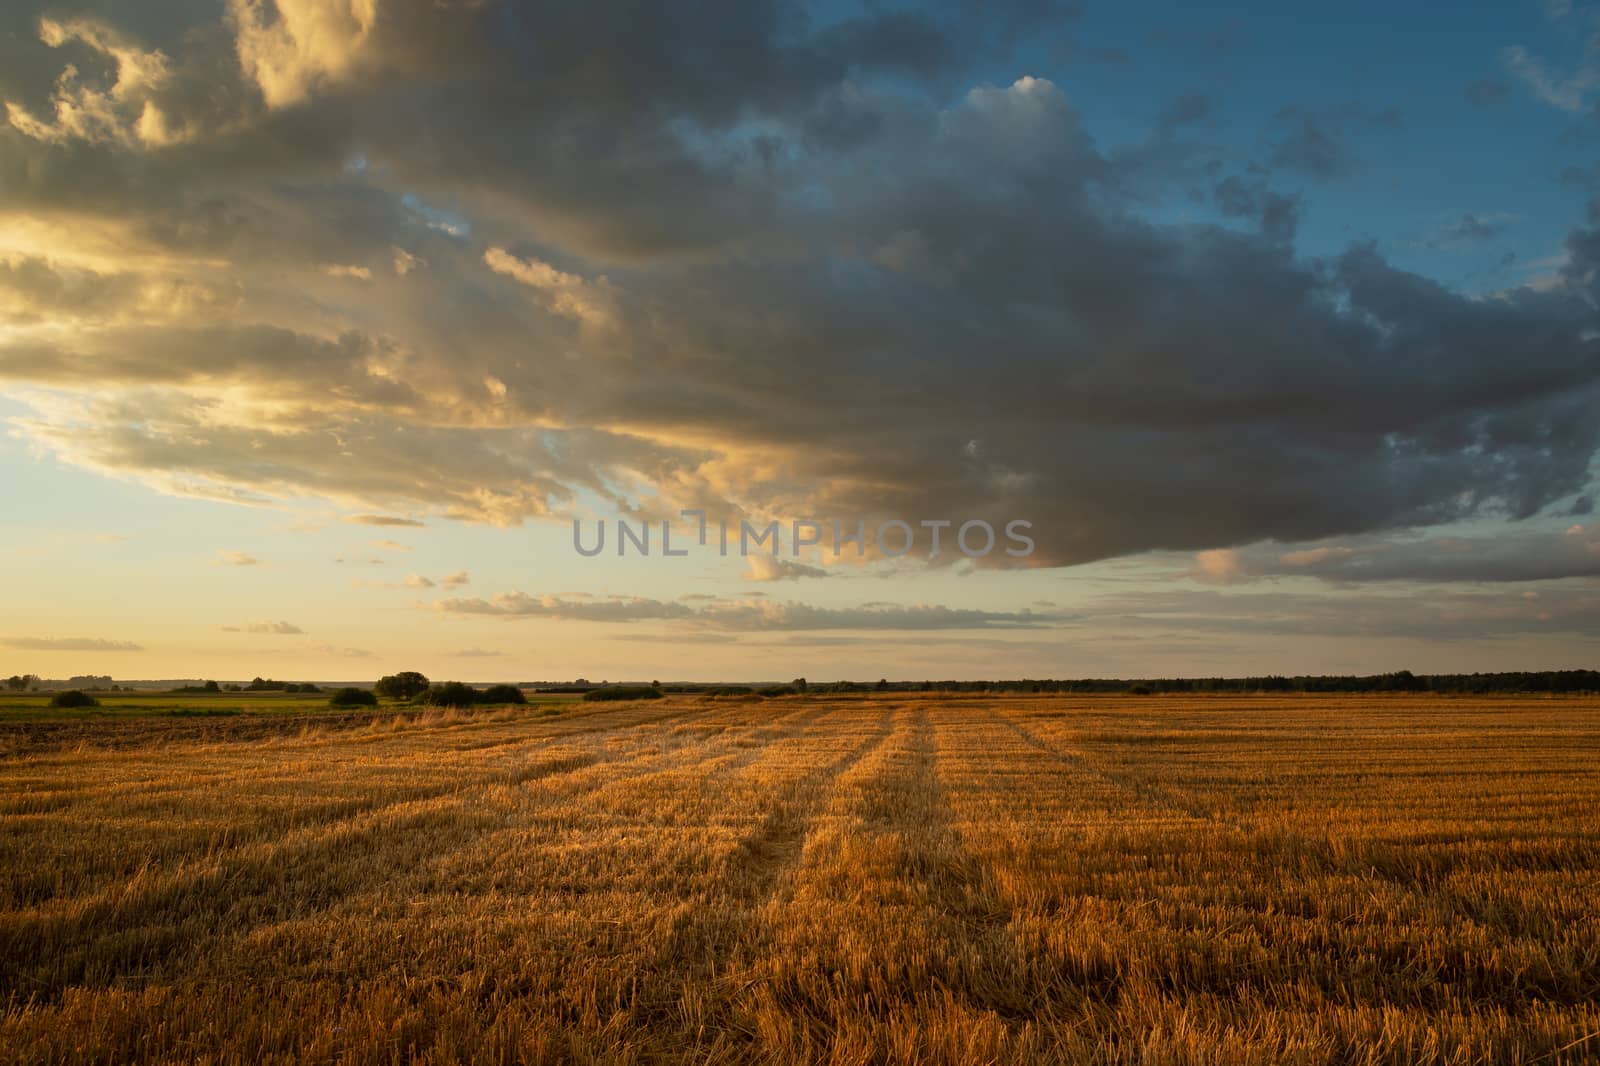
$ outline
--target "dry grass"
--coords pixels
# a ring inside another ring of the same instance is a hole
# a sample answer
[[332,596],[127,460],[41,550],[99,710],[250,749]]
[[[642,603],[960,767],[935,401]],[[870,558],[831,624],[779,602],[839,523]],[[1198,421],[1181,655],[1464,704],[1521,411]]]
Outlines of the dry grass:
[[192,724],[118,722],[112,745],[75,730],[67,743],[9,745],[0,779],[0,1061],[650,1062],[1537,1063],[1594,1061],[1600,1053],[1600,707],[1584,701],[1315,698],[895,698],[666,701],[638,705],[439,714],[267,731],[243,719]]

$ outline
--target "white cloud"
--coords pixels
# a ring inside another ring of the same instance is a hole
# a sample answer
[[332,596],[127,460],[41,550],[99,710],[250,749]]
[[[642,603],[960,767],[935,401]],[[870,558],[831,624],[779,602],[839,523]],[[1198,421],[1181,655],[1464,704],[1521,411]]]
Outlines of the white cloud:
[[495,272],[508,276],[538,292],[550,310],[590,326],[602,327],[612,323],[614,315],[614,301],[608,280],[604,276],[590,282],[577,275],[563,272],[540,260],[531,258],[522,259],[512,255],[502,247],[491,247],[484,253],[484,262]]
[[425,260],[397,246],[392,246],[392,260],[394,272],[398,275],[404,276],[427,265]]
[[225,626],[221,628],[226,632],[238,632],[261,635],[303,635],[305,631],[298,626],[285,621],[261,621],[247,624],[243,626]]
[[1188,575],[1196,580],[1213,583],[1228,584],[1245,578],[1247,574],[1244,560],[1239,551],[1232,549],[1211,549],[1195,553],[1194,564]]
[[761,582],[827,577],[831,574],[824,568],[765,554],[751,554],[747,560],[747,566],[743,575],[748,581]]
[[88,638],[58,638],[12,637],[0,639],[0,645],[20,650],[45,652],[62,651],[116,652],[135,652],[145,650],[135,642]]
[[1524,46],[1516,45],[1503,50],[1503,59],[1508,71],[1518,78],[1541,100],[1561,110],[1575,113],[1584,109],[1589,93],[1600,86],[1600,57],[1593,46],[1586,48],[1584,58],[1572,72],[1564,74],[1555,71],[1542,59],[1532,54]]
[[[378,0],[229,0],[229,10],[235,25],[238,61],[259,88],[269,107],[280,108],[301,102],[321,85],[338,81],[356,71],[378,19]],[[269,9],[276,9],[276,18],[269,16]]]

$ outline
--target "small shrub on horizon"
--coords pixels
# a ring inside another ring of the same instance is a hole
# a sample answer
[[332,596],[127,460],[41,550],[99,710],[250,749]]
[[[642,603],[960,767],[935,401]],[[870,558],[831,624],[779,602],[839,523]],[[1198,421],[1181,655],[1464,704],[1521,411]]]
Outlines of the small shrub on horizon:
[[77,690],[70,690],[56,693],[49,702],[50,708],[69,708],[96,707],[100,705],[98,700],[84,692]]
[[378,702],[376,695],[370,691],[352,687],[338,689],[329,699],[329,707],[376,707]]

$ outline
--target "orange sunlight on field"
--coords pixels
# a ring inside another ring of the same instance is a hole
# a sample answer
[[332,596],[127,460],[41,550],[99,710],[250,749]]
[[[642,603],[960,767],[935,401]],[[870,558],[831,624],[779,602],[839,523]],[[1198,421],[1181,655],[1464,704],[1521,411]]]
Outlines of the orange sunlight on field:
[[1447,1063],[1582,1062],[1600,1046],[1600,930],[1594,908],[1600,857],[1600,717],[1592,700],[1329,697],[1108,698],[896,696],[670,699],[649,703],[342,717],[333,728],[313,715],[71,724],[5,723],[0,746],[0,1057],[8,1061],[290,1061]]

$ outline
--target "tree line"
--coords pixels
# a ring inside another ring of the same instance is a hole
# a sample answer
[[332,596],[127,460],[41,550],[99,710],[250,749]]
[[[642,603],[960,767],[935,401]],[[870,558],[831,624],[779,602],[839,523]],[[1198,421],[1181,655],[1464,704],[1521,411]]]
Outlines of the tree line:
[[1368,693],[1403,692],[1453,694],[1572,693],[1600,693],[1600,670],[1519,671],[1458,674],[1417,674],[1403,670],[1375,675],[1274,675],[1239,677],[1124,679],[1042,679],[939,681],[812,684],[809,691],[873,691],[1018,692],[1080,694],[1111,693],[1155,694],[1170,693]]

